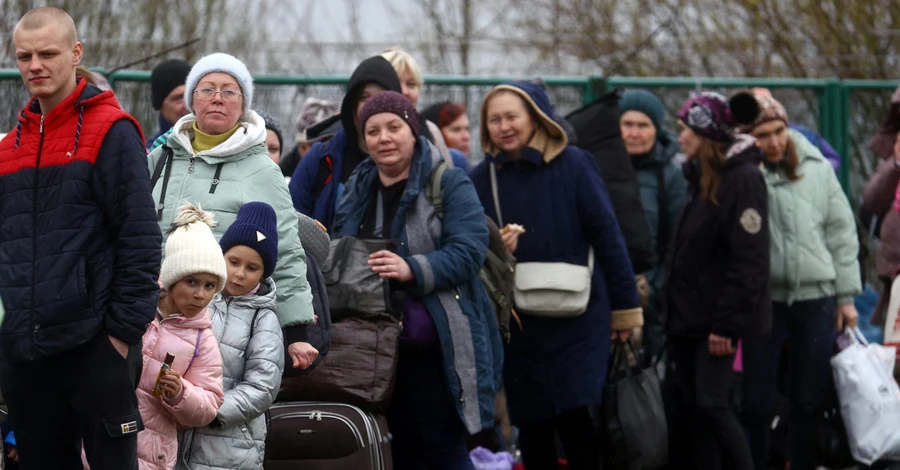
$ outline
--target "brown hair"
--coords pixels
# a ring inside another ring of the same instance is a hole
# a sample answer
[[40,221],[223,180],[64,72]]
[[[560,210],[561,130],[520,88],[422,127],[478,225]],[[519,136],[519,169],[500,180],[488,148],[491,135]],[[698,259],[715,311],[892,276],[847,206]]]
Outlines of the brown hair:
[[442,129],[448,126],[455,121],[466,112],[466,109],[460,104],[449,102],[445,102],[440,108],[440,110],[436,124]]
[[728,144],[724,142],[718,142],[708,138],[701,136],[702,142],[698,150],[697,157],[701,170],[700,187],[703,200],[711,202],[718,206],[717,193],[720,188]]
[[782,163],[782,167],[789,181],[793,182],[798,180],[802,177],[796,172],[799,165],[799,158],[796,146],[792,138],[789,137],[786,144],[785,151]]

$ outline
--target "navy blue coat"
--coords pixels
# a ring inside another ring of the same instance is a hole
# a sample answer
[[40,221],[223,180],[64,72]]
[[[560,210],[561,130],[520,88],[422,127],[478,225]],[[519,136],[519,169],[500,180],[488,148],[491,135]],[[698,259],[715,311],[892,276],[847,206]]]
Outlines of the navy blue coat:
[[[610,199],[593,156],[573,146],[567,146],[559,155],[547,162],[540,151],[527,147],[516,162],[501,154],[489,155],[470,174],[486,214],[496,221],[497,215],[492,196],[488,164],[497,164],[499,195],[503,223],[519,223],[528,231],[520,236],[515,256],[519,262],[560,262],[587,265],[589,244],[595,248],[595,265],[590,302],[586,312],[579,317],[562,319],[520,315],[524,329],[512,324],[510,342],[506,347],[504,377],[511,420],[517,425],[548,420],[567,410],[601,403],[609,356],[612,311],[639,312],[639,299],[626,245],[618,225]],[[538,96],[533,101],[549,105],[546,95]],[[534,86],[525,90],[532,96],[543,91]],[[540,109],[545,115],[552,116],[552,109]]]
[[[343,159],[347,143],[344,129],[340,129],[331,139],[326,142],[316,143],[300,161],[289,183],[289,187],[295,210],[317,220],[325,226],[330,228],[335,212],[338,200],[344,186],[341,182],[342,178]],[[318,194],[316,194],[320,167],[326,157],[330,158],[332,163],[331,177]]]
[[[483,211],[471,182],[461,169],[449,168],[441,179],[444,216],[439,219],[423,191],[433,168],[442,159],[437,150],[425,137],[419,137],[406,188],[401,198],[391,229],[392,238],[397,241],[396,253],[405,258],[415,275],[415,285],[408,290],[425,305],[436,326],[441,348],[447,387],[462,421],[470,433],[493,427],[495,397],[500,385],[503,356],[503,351],[495,314],[487,293],[477,276],[487,254],[488,232]],[[371,157],[361,163],[346,184],[346,196],[341,202],[334,224],[333,237],[352,236],[358,234],[373,195],[378,171]]]
[[0,142],[0,291],[7,315],[0,329],[0,342],[9,361],[30,360],[65,352],[104,332],[132,345],[138,344],[156,312],[162,239],[151,194],[144,143],[136,121],[121,110],[111,90],[103,92],[80,79],[75,92],[43,116],[36,98],[20,114],[18,128]]

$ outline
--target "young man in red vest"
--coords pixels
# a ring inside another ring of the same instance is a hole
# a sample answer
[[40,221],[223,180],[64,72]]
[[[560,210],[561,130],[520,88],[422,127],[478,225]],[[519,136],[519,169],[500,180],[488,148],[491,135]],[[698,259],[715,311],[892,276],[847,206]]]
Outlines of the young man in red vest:
[[137,434],[142,428],[134,388],[142,369],[141,337],[156,311],[162,240],[151,195],[143,137],[138,123],[120,108],[111,90],[103,92],[74,75],[83,54],[71,17],[59,8],[45,7],[30,11],[18,22],[13,37],[20,74],[33,97],[19,114],[17,127],[0,142],[0,292],[7,313],[0,331],[0,384],[16,434],[20,464],[23,469],[81,469],[81,443],[92,469],[136,469]]

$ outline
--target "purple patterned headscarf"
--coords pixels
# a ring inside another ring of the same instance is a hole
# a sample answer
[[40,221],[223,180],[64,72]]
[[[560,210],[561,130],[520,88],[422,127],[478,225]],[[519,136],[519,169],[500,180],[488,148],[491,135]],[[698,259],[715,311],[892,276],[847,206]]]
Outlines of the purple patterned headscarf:
[[738,125],[754,121],[759,112],[759,108],[753,95],[746,92],[741,92],[727,100],[723,95],[713,92],[703,92],[691,98],[684,104],[679,113],[679,118],[697,134],[715,141],[728,142],[732,140],[734,135],[734,130]]

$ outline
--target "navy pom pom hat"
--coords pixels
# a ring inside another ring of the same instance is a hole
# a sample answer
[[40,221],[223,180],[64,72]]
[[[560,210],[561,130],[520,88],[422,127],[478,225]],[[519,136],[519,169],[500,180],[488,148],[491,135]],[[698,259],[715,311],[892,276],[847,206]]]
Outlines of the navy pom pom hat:
[[219,242],[223,253],[238,245],[245,246],[253,249],[259,253],[263,261],[263,279],[271,277],[277,263],[278,255],[278,237],[276,213],[270,205],[263,202],[251,202],[243,205],[239,211],[235,221],[226,231]]

